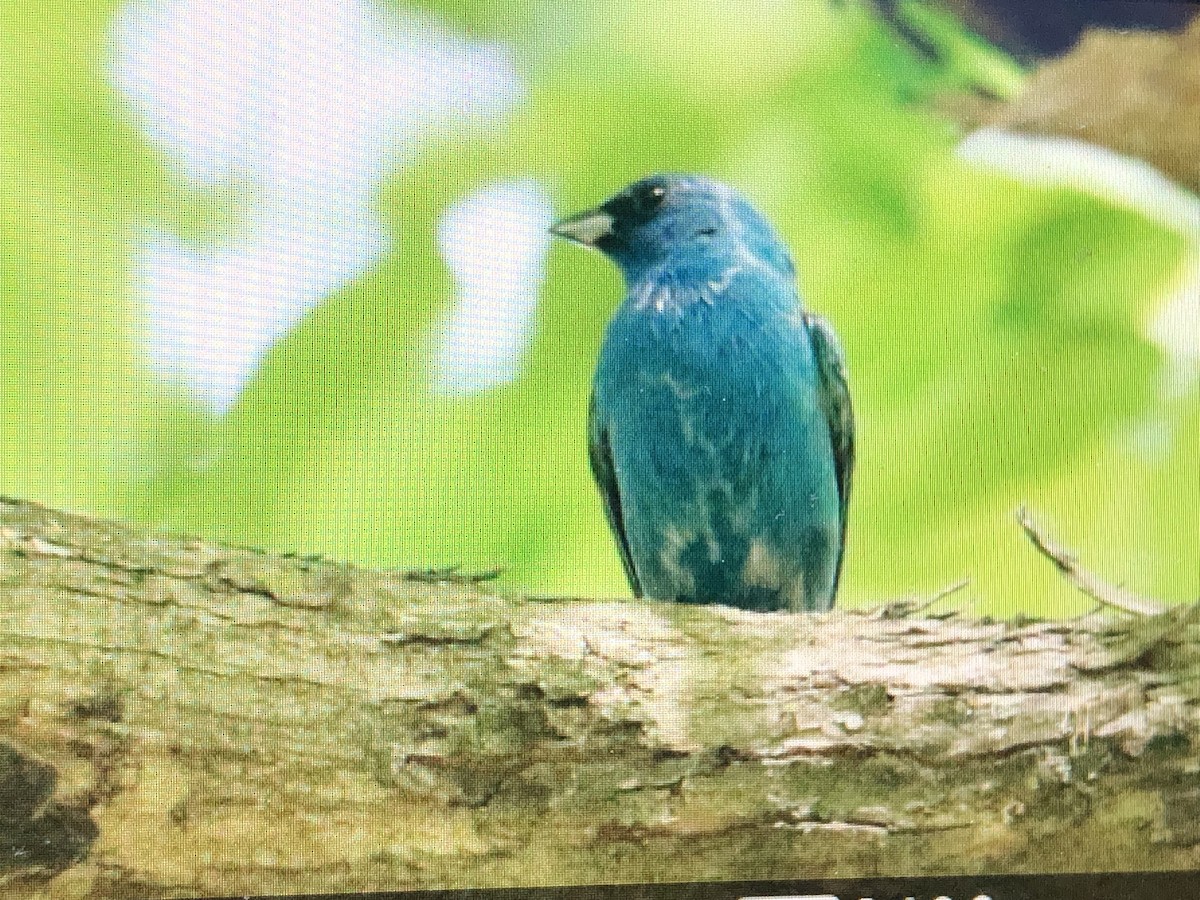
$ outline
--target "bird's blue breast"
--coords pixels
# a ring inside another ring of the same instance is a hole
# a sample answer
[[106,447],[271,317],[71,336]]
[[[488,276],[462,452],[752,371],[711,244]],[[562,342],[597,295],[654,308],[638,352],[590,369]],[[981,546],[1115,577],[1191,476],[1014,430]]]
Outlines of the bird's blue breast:
[[811,344],[791,279],[757,268],[727,264],[719,267],[688,265],[666,268],[634,286],[608,328],[596,375],[595,400],[607,426],[629,554],[644,592],[650,596],[687,602],[720,602],[753,609],[825,609],[831,605],[839,550],[839,495],[830,441]]

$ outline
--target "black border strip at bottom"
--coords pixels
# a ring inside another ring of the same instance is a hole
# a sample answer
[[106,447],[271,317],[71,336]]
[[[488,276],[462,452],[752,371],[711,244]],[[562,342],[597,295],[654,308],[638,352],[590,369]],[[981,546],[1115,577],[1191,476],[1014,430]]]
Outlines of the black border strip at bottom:
[[920,877],[781,881],[708,882],[673,884],[628,884],[570,887],[419,891],[361,894],[309,895],[307,899],[354,897],[366,900],[594,900],[792,900],[1197,900],[1200,896],[1200,872],[1138,872],[1091,874]]

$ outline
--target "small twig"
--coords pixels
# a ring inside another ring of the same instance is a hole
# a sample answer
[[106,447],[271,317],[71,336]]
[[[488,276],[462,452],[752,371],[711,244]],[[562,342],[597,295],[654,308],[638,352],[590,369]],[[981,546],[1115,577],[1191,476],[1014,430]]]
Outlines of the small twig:
[[971,584],[971,579],[967,577],[943,588],[928,598],[923,599],[903,600],[894,601],[884,604],[873,611],[872,616],[881,619],[904,618],[924,612],[942,600],[962,590]]
[[494,580],[500,577],[505,571],[504,567],[496,567],[478,572],[461,572],[459,564],[447,567],[408,571],[403,573],[403,577],[407,580],[428,583],[446,582],[460,584],[476,584]]
[[945,587],[933,595],[926,601],[915,607],[913,611],[915,613],[923,612],[942,600],[964,589],[970,585],[972,581],[968,576],[958,581]]
[[1159,601],[1144,597],[1107,582],[1081,566],[1073,553],[1048,536],[1036,523],[1023,505],[1016,513],[1017,519],[1027,536],[1039,552],[1049,559],[1074,586],[1101,604],[1133,615],[1144,616],[1160,615],[1168,610],[1167,606]]

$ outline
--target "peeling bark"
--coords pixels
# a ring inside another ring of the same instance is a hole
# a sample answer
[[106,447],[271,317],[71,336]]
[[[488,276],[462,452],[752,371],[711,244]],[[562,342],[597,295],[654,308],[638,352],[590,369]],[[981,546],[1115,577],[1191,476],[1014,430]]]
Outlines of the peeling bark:
[[156,535],[12,501],[0,502],[0,882],[7,896],[112,897],[855,875],[1194,868],[1200,863],[1198,711],[1200,693],[1200,623],[1191,606],[1144,618],[1097,614],[1071,621],[1003,623],[894,607],[881,613],[767,614],[636,601],[544,600],[499,596],[467,576],[388,573]]

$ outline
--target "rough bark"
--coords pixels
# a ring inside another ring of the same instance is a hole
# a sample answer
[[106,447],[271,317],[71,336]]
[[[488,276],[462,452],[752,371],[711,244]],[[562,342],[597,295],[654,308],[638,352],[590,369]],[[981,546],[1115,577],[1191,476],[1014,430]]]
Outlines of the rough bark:
[[1193,868],[1200,862],[1199,620],[1188,607],[1147,618],[1094,615],[1073,621],[1004,623],[891,609],[809,616],[627,601],[538,600],[499,596],[478,585],[374,571],[160,536],[8,500],[0,504],[0,883],[7,895],[115,897],[835,875]]
[[1192,191],[1200,194],[1200,15],[1186,28],[1177,33],[1089,28],[1071,51],[1038,67],[1020,94],[1008,101],[990,102],[977,98],[945,98],[943,109],[971,128],[989,125],[1021,133],[1075,139],[1146,161],[1173,180]]

